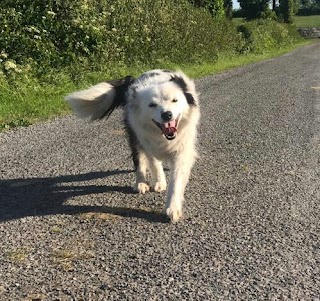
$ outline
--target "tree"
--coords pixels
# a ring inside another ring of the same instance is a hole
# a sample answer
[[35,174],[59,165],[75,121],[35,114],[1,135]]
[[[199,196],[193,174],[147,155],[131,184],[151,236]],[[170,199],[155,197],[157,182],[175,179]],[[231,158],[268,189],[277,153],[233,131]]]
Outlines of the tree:
[[250,20],[259,18],[264,15],[269,9],[269,0],[239,0],[240,5],[243,11],[246,20]]
[[232,19],[233,9],[233,4],[232,0],[224,0],[224,7],[225,15],[227,18],[231,20]]
[[312,0],[301,0],[301,7],[304,8],[310,8],[312,6],[313,2]]
[[292,0],[280,0],[280,4],[279,9],[280,7],[280,12],[283,18],[283,21],[286,23],[293,23],[294,7],[294,1]]

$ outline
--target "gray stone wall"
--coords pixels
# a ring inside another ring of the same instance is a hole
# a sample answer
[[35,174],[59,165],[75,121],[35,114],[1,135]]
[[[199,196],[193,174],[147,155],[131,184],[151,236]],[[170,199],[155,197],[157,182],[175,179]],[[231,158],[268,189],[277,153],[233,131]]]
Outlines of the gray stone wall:
[[312,28],[299,28],[298,30],[301,36],[308,38],[320,38],[320,27],[314,27]]

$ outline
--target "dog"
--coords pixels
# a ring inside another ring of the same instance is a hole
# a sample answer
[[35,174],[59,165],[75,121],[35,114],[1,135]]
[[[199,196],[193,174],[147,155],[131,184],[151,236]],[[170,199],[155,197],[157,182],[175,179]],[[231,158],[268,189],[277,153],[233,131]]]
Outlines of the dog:
[[77,116],[91,120],[97,120],[108,117],[117,107],[124,107],[125,115],[124,122],[131,150],[136,176],[136,183],[134,189],[142,195],[151,189],[147,180],[147,169],[151,174],[151,188],[156,192],[167,191],[167,184],[162,162],[169,162],[171,171],[164,213],[175,223],[182,217],[182,207],[185,189],[189,179],[191,170],[197,157],[196,143],[197,137],[197,128],[200,116],[199,101],[194,82],[181,71],[157,70],[152,70],[144,73],[136,79],[130,76],[117,80],[103,82],[86,89],[69,94],[66,99]]

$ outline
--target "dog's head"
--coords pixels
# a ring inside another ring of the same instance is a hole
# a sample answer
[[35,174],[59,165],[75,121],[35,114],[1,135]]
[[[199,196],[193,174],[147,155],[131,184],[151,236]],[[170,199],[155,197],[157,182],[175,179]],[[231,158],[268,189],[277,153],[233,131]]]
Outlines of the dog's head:
[[135,105],[138,106],[139,118],[140,120],[145,126],[159,128],[161,133],[169,140],[175,139],[179,130],[180,121],[187,118],[192,107],[198,106],[197,96],[195,90],[194,83],[183,74],[175,72],[175,73],[166,74],[166,80],[163,80],[163,74],[162,79],[159,83],[156,82],[150,85],[146,85],[142,88],[136,90],[134,100]]

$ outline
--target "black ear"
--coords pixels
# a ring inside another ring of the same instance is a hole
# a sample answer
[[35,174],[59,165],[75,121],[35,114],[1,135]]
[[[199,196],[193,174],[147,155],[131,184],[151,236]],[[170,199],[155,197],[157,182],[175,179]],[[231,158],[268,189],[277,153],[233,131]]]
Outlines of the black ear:
[[178,85],[183,91],[184,92],[188,91],[187,90],[187,85],[183,78],[175,75],[172,75],[171,79],[169,80],[172,81]]
[[111,114],[116,108],[125,106],[126,102],[126,94],[129,88],[132,84],[134,82],[134,78],[131,76],[126,76],[125,78],[113,80],[107,81],[105,81],[109,84],[113,86],[114,91],[115,95],[114,94],[114,99],[108,110],[104,111],[106,112],[99,118],[101,119],[105,117],[108,118]]
[[113,86],[116,89],[125,89],[129,87],[134,81],[134,77],[130,76],[126,76],[126,77],[119,79],[107,81],[106,82]]
[[114,87],[116,104],[118,106],[124,106],[126,101],[125,96],[126,98],[126,93],[131,84],[134,82],[134,78],[131,76],[126,76],[125,78],[107,81],[107,83],[108,83]]
[[196,105],[196,102],[192,93],[188,92],[188,87],[186,82],[182,77],[175,75],[173,75],[170,80],[179,86],[183,92],[187,100],[188,104],[197,106]]
[[191,93],[185,92],[184,93],[184,94],[187,100],[188,104],[192,105],[196,105],[195,100]]

